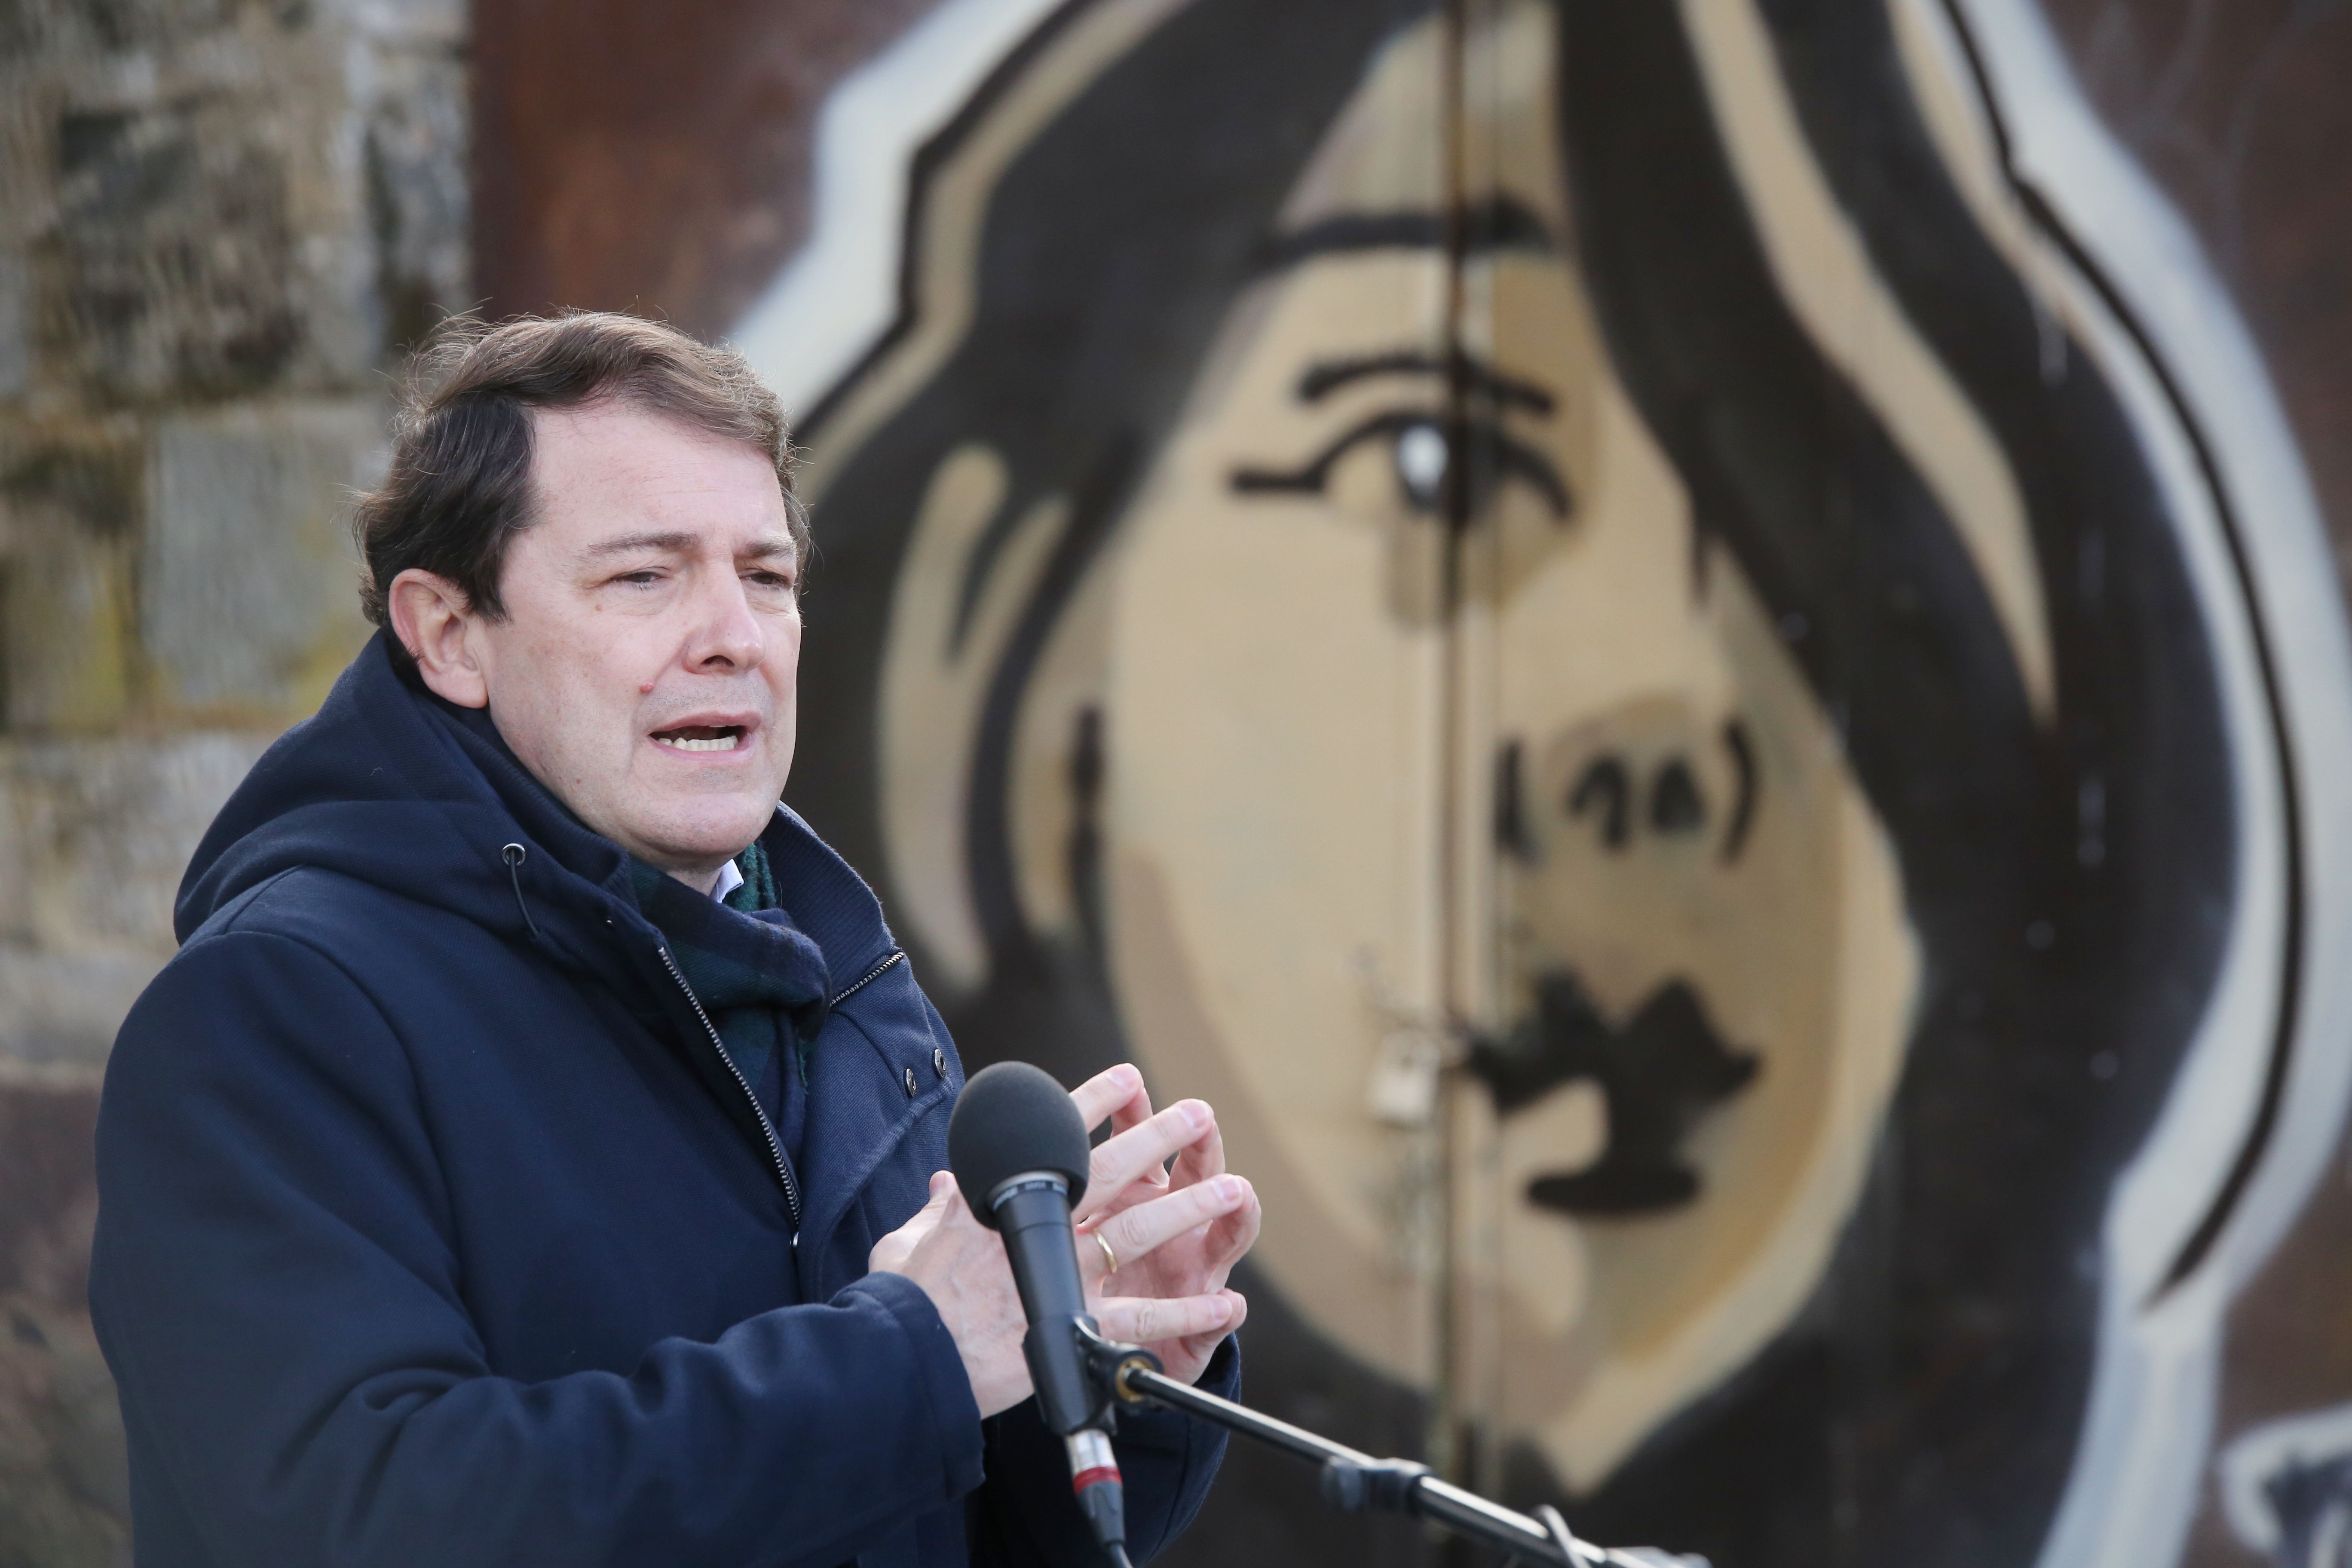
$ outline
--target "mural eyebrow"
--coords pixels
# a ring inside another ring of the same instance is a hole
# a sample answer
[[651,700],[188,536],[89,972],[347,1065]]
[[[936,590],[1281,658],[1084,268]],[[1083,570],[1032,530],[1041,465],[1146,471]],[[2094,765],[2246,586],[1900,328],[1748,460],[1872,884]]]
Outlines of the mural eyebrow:
[[[1381,249],[1445,250],[1449,242],[1447,215],[1433,209],[1342,214],[1267,239],[1259,249],[1252,269],[1260,274],[1282,270],[1318,255]],[[1549,253],[1555,249],[1554,238],[1541,216],[1524,204],[1505,195],[1462,207],[1455,215],[1466,251],[1522,250]]]
[[1507,376],[1476,357],[1458,350],[1444,357],[1420,351],[1400,350],[1372,355],[1323,362],[1311,365],[1300,378],[1297,394],[1302,402],[1315,402],[1339,386],[1365,377],[1391,374],[1451,374],[1465,386],[1491,396],[1497,403],[1520,405],[1538,414],[1549,414],[1557,402],[1549,392],[1531,383]]

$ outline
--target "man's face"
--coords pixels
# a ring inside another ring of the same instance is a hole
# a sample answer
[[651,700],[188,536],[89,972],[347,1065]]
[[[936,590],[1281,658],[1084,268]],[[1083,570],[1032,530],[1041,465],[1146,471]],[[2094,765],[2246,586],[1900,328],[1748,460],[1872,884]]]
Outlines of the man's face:
[[509,545],[499,587],[509,618],[476,623],[471,635],[495,724],[521,761],[589,826],[649,863],[698,880],[751,844],[771,818],[788,774],[794,747],[796,666],[801,638],[796,561],[782,489],[764,452],[615,402],[533,416],[536,518]]

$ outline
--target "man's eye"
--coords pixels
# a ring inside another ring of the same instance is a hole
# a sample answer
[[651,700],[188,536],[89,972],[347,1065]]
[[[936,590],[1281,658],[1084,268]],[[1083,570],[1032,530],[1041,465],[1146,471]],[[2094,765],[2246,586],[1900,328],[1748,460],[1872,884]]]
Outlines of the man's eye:
[[637,585],[652,585],[660,580],[660,573],[656,569],[648,568],[619,574],[614,581]]
[[1357,447],[1382,440],[1389,444],[1400,494],[1413,510],[1431,514],[1442,510],[1458,454],[1471,457],[1465,479],[1468,513],[1479,516],[1501,482],[1516,478],[1535,489],[1555,519],[1564,523],[1573,511],[1573,500],[1556,467],[1545,454],[1513,438],[1490,421],[1473,418],[1449,426],[1440,415],[1423,409],[1395,409],[1374,415],[1346,430],[1306,463],[1287,469],[1246,466],[1234,468],[1229,482],[1238,494],[1326,493],[1333,468]]

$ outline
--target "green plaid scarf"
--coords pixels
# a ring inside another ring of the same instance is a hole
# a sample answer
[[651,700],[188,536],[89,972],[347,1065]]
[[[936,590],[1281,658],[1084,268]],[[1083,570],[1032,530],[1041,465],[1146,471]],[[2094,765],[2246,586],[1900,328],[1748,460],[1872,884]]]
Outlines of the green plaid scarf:
[[[633,857],[629,868],[641,910],[665,936],[687,984],[708,1013],[728,1055],[796,1155],[802,1126],[808,1050],[823,1020],[829,980],[823,954],[778,904],[774,877],[761,845],[755,843],[735,860],[745,880],[720,903]],[[788,1061],[794,1068],[788,1083],[781,1065]]]

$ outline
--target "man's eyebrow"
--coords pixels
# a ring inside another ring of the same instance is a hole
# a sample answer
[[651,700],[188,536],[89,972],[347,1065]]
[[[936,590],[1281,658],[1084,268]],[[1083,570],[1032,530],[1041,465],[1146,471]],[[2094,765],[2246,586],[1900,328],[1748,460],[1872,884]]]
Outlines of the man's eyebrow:
[[1475,355],[1457,350],[1446,357],[1417,350],[1398,350],[1372,355],[1318,363],[1302,374],[1297,392],[1301,401],[1312,403],[1346,384],[1372,376],[1434,374],[1450,376],[1465,387],[1482,394],[1501,404],[1519,405],[1538,414],[1549,414],[1555,405],[1554,395],[1540,386],[1506,375]]
[[[1260,247],[1252,269],[1261,274],[1285,269],[1318,255],[1382,249],[1446,249],[1453,239],[1447,214],[1432,209],[1339,215],[1270,238]],[[1525,250],[1548,253],[1555,248],[1554,237],[1539,215],[1522,203],[1505,195],[1455,209],[1452,217],[1465,253],[1493,250]]]
[[619,536],[603,541],[588,547],[583,553],[591,559],[641,551],[682,551],[689,549],[698,542],[696,535],[681,531],[643,532]]
[[[692,550],[701,542],[700,536],[688,531],[643,531],[602,541],[587,548],[583,553],[590,560],[643,551],[684,552]],[[797,556],[796,545],[788,535],[775,534],[758,537],[740,554],[740,558],[765,559],[780,555]]]

